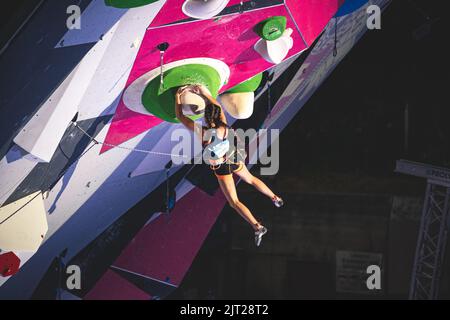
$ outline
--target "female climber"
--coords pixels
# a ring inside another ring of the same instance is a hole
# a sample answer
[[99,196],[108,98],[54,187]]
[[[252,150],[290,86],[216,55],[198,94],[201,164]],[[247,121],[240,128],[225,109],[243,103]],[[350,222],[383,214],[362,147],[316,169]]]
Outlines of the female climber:
[[[243,203],[239,201],[233,177],[233,173],[237,175],[245,182],[253,186],[262,193],[271,199],[273,203],[277,208],[283,206],[283,200],[272,192],[262,181],[251,174],[246,167],[243,161],[233,162],[228,156],[230,148],[230,143],[228,139],[228,132],[230,128],[227,124],[226,118],[219,103],[201,86],[190,86],[189,90],[193,90],[195,93],[203,95],[207,101],[207,105],[205,108],[205,119],[206,127],[197,126],[194,121],[190,119],[183,114],[180,98],[184,91],[188,87],[180,87],[176,93],[175,106],[176,116],[183,125],[197,134],[203,142],[204,152],[212,157],[206,157],[210,163],[210,168],[214,171],[221,189],[225,196],[230,206],[242,216],[253,227],[255,234],[255,242],[258,247],[260,245],[263,235],[267,233],[267,228],[257,221],[250,211]],[[208,136],[205,134],[209,132]]]

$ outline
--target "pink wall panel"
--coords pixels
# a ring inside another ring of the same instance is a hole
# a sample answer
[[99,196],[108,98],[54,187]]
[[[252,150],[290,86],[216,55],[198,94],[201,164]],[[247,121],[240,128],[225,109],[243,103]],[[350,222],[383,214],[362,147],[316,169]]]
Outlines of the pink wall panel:
[[294,18],[297,22],[300,29],[309,47],[323,30],[332,17],[333,17],[339,8],[346,0],[284,0]]

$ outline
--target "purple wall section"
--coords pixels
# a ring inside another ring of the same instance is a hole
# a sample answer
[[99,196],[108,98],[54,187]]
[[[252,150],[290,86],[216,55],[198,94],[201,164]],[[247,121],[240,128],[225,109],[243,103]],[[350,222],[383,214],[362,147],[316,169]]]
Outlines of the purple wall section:
[[98,299],[107,300],[148,300],[151,296],[145,292],[141,290],[123,278],[112,270],[108,270],[102,277],[100,281],[96,284],[95,288],[88,293],[84,298],[86,300],[94,300]]
[[[196,188],[177,202],[176,207],[169,221],[165,216],[161,216],[151,223],[143,227],[114,263],[114,266],[162,281],[169,280],[170,284],[179,285],[197,254],[210,229],[225,205],[226,201],[220,189],[213,198]],[[112,276],[110,271],[103,276],[93,289],[85,298],[90,299],[109,299],[124,296],[128,299],[142,299],[142,291],[136,287],[132,289],[129,283],[125,285],[123,277],[119,280],[117,275]],[[280,113],[280,120],[287,118],[287,123],[292,116],[290,110],[299,108],[292,108],[287,98],[282,106],[279,102],[273,115]],[[318,21],[314,26],[310,28],[309,37],[320,34],[326,23]],[[326,15],[330,19],[335,13],[338,8],[337,1],[328,1]],[[322,51],[323,48],[317,48],[321,60],[329,58],[329,50]],[[317,70],[311,65],[309,75],[314,76]],[[306,1],[310,6],[317,5],[318,1]],[[310,64],[318,64],[320,61],[315,61],[314,57]],[[307,99],[297,103],[303,105]],[[316,87],[311,87],[311,92],[315,91]],[[123,291],[127,294],[111,292]],[[144,70],[133,77],[138,77]],[[152,297],[147,293],[147,298]]]

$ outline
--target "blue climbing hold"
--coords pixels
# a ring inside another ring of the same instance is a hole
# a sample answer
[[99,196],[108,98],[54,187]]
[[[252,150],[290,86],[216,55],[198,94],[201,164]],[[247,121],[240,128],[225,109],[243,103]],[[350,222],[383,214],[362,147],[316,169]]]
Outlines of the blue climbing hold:
[[340,8],[336,14],[335,17],[341,17],[349,14],[361,8],[364,4],[368,3],[368,0],[346,0],[345,2]]

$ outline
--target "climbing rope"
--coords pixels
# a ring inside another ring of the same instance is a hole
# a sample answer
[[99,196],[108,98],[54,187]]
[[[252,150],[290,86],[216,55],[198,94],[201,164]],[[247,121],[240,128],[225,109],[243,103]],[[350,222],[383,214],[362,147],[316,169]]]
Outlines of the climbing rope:
[[164,74],[163,70],[164,62],[164,55],[166,50],[168,49],[169,45],[167,42],[163,42],[165,43],[160,43],[157,47],[160,52],[160,90],[161,92],[164,88]]
[[123,146],[121,145],[117,145],[104,142],[101,142],[97,140],[91,135],[87,132],[81,127],[79,126],[77,122],[73,122],[73,125],[79,129],[83,134],[92,140],[95,144],[102,145],[109,147],[121,149],[130,151],[143,153],[155,155],[166,156],[176,157],[183,158],[189,158],[188,156],[176,154],[166,153],[162,152],[152,151],[136,148]]
[[335,27],[334,42],[333,57],[336,57],[338,53],[337,42],[338,44],[338,17],[336,17],[335,20]]
[[271,88],[272,82],[274,75],[274,71],[272,70],[270,74],[269,72],[267,84],[267,90],[268,102],[267,117],[265,118],[270,118],[272,109],[272,105],[271,100],[272,99],[271,94]]

